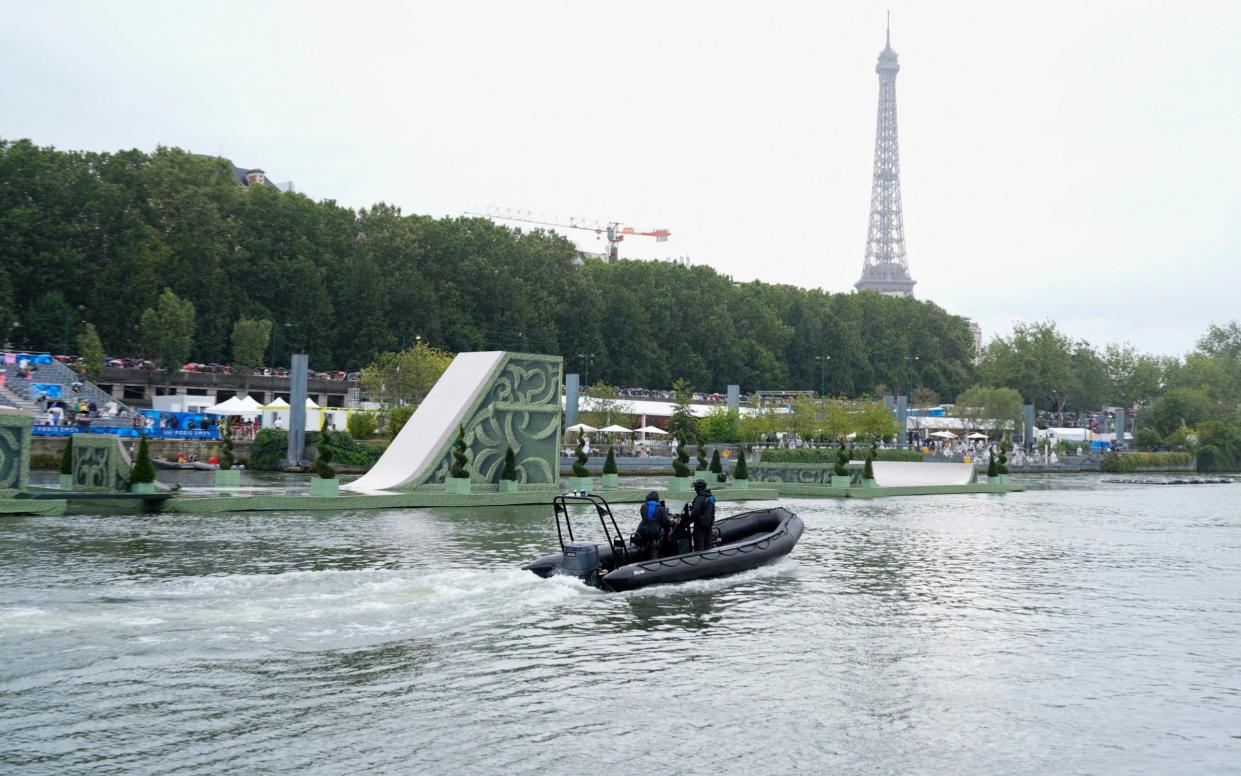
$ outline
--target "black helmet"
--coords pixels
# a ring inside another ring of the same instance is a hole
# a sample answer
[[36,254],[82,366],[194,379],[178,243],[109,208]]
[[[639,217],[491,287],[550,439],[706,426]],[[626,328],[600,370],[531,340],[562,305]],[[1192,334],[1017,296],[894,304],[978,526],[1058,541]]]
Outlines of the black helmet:
[[706,489],[707,485],[705,481],[701,479],[694,480],[693,487],[696,491],[700,491]]
[[650,491],[646,496],[646,501],[659,501],[658,493],[654,491]]

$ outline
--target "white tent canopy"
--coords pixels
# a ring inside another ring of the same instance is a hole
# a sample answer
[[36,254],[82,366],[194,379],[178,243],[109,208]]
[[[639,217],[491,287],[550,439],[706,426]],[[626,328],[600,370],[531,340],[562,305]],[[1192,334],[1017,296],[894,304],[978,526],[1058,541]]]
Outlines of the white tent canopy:
[[633,430],[628,428],[623,427],[614,424],[598,430],[605,433],[624,433],[626,434],[633,433]]
[[988,435],[979,432],[975,432],[970,434],[965,438],[969,439],[973,439],[977,440],[982,439],[989,439]]
[[225,401],[205,409],[203,413],[222,416],[255,416],[261,413],[257,406],[253,410],[247,406],[244,401],[235,396]]
[[261,409],[268,410],[288,409],[291,406],[283,399],[278,397],[266,405],[261,405]]
[[591,432],[598,431],[598,429],[587,424],[583,423],[579,423],[566,428],[566,432],[571,432],[575,431],[584,432]]
[[930,434],[929,436],[944,439],[953,439],[957,438],[957,435],[949,431],[937,431]]
[[669,432],[663,430],[657,427],[651,426],[646,426],[636,430],[635,433],[641,433],[659,435],[667,435]]
[[261,406],[259,402],[249,395],[247,395],[240,399],[240,403],[248,410],[251,410],[257,413],[261,410]]

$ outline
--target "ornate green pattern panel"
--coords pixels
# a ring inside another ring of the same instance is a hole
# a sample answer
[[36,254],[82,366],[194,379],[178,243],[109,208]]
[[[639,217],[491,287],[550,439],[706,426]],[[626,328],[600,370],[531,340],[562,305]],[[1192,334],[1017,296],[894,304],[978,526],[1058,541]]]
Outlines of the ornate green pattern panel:
[[779,483],[807,485],[829,485],[833,467],[829,464],[801,464],[767,463],[749,464],[750,482]]
[[[470,457],[469,468],[473,483],[498,483],[503,466],[506,448],[511,446],[514,450],[519,483],[555,485],[559,482],[559,454],[562,410],[561,403],[562,359],[558,356],[506,353],[493,373],[487,386],[464,416],[465,437]],[[439,454],[439,459],[422,478],[407,485],[402,490],[428,484],[442,484],[447,477],[451,463],[451,449],[454,436]]]
[[74,438],[73,455],[73,485],[75,490],[127,491],[130,472],[130,467],[123,457],[116,437],[79,434]]
[[23,414],[3,413],[0,417],[0,490],[24,490],[28,483],[29,463],[31,444],[31,417]]

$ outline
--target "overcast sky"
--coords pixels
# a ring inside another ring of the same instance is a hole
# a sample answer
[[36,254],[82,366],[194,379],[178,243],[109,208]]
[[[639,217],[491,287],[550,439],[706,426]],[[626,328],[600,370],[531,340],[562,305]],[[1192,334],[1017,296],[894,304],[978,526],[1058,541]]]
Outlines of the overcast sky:
[[[848,292],[861,273],[868,213],[878,85],[873,66],[884,40],[884,10],[892,9],[892,45],[901,58],[897,89],[906,243],[917,296],[980,322],[986,339],[1009,332],[1013,321],[1055,320],[1066,333],[1096,343],[1128,341],[1146,351],[1182,354],[1209,325],[1241,317],[1241,2],[987,3],[909,2],[789,3],[375,2],[0,2],[0,135],[68,149],[112,150],[173,145],[259,167],[313,197],[360,208],[384,200],[414,214],[455,215],[487,205],[669,228],[671,241],[627,240],[622,256],[689,258],[735,277]],[[591,233],[577,234],[582,249],[603,250]]]

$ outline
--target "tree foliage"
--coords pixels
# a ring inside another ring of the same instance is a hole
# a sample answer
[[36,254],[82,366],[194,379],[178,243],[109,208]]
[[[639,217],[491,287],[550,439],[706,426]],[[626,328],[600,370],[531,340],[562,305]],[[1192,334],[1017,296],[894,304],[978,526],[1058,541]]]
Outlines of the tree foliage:
[[222,470],[232,470],[235,461],[234,448],[234,442],[232,434],[232,426],[231,419],[226,419],[222,424],[222,452],[219,458],[219,468]]
[[142,312],[140,325],[142,340],[145,352],[169,372],[179,370],[188,360],[193,348],[196,322],[196,312],[192,302],[180,298],[169,288],[165,288],[154,307],[148,307]]
[[271,340],[272,321],[264,319],[258,320],[243,318],[234,323],[231,336],[232,352],[232,364],[239,371],[247,373],[262,365]]
[[66,438],[65,448],[63,449],[60,464],[60,474],[69,475],[73,474],[73,436],[71,435]]
[[982,386],[974,386],[957,397],[953,413],[965,420],[971,429],[981,429],[991,432],[1004,431],[1010,433],[1021,428],[1023,407],[1022,396],[1013,388],[994,388]]
[[145,434],[141,435],[137,452],[130,476],[130,483],[150,483],[154,482],[156,474],[151,460],[148,441]]
[[377,420],[375,414],[371,412],[350,412],[347,417],[346,428],[353,439],[371,439],[377,434]]
[[972,345],[967,322],[927,302],[868,294],[840,294],[753,282],[740,284],[708,267],[646,261],[578,262],[577,247],[554,232],[516,230],[476,218],[429,218],[382,203],[356,210],[268,186],[240,187],[227,161],[174,148],[106,153],[67,151],[0,139],[0,329],[16,317],[19,347],[60,350],[66,314],[85,304],[108,353],[131,355],[151,332],[139,324],[164,287],[196,309],[189,348],[156,354],[165,361],[226,362],[237,357],[229,336],[238,319],[273,321],[278,362],[292,352],[307,352],[316,368],[358,369],[421,339],[449,352],[498,348],[561,355],[592,354],[591,375],[611,385],[665,387],[679,376],[704,390],[719,391],[732,382],[753,388],[819,389],[823,375],[813,357],[831,355],[825,386],[831,395],[862,395],[880,383],[921,386],[951,396],[972,382]]
[[386,406],[393,407],[420,404],[451,363],[452,355],[429,345],[423,341],[418,341],[412,346],[399,352],[384,352],[362,370],[361,381],[373,399]]
[[78,353],[82,359],[80,366],[83,373],[90,378],[96,377],[103,369],[105,356],[102,344],[95,328],[90,322],[83,324],[82,329],[77,338]]
[[599,380],[585,392],[590,401],[590,409],[579,412],[578,421],[599,428],[614,425],[632,427],[634,417],[632,404],[620,398],[619,389]]
[[575,450],[575,459],[572,465],[572,470],[575,477],[589,477],[590,473],[586,465],[589,459],[588,454],[584,451],[585,440],[584,433],[579,430],[577,444]]
[[674,476],[680,478],[689,477],[692,471],[688,465],[689,457],[686,440],[682,435],[677,438],[677,446],[676,455],[672,461]]
[[734,480],[748,480],[748,466],[746,462],[745,449],[741,450],[736,464],[733,470],[732,476]]

